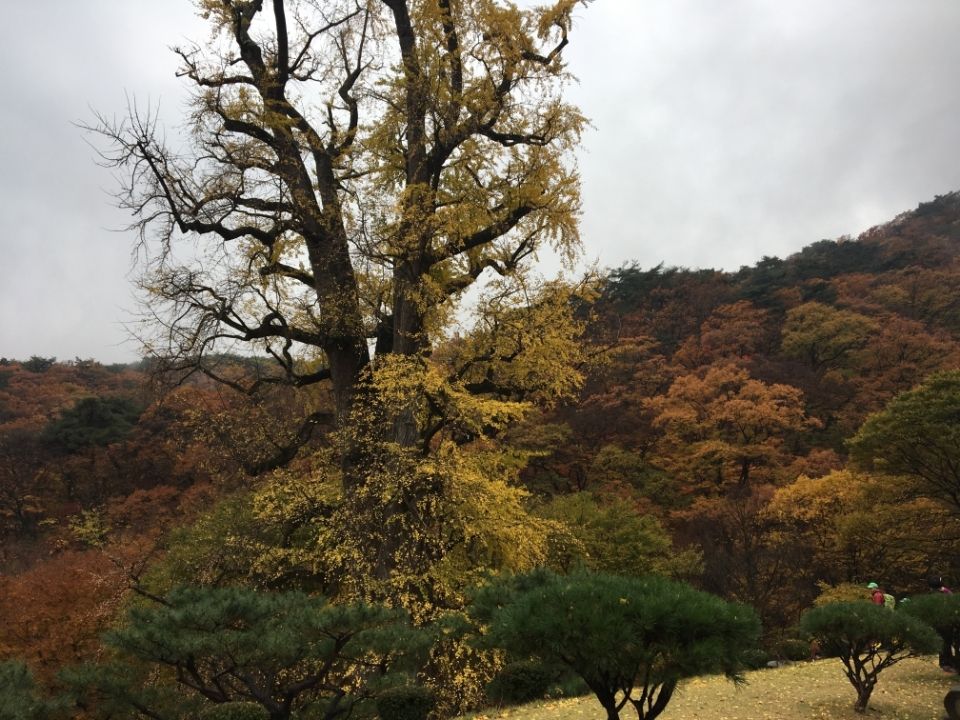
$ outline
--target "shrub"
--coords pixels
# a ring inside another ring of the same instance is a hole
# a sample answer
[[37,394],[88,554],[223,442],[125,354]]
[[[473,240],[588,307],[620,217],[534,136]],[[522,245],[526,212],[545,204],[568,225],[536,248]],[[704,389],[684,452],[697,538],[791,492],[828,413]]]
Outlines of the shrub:
[[778,654],[785,659],[791,661],[799,661],[808,660],[811,654],[810,643],[804,640],[793,638],[780,641],[778,648]]
[[817,584],[820,593],[814,602],[815,607],[834,602],[852,602],[866,599],[868,591],[865,588],[864,584],[848,583],[840,583],[836,585],[832,585],[820,580]]
[[829,603],[808,611],[801,617],[800,630],[814,639],[827,654],[839,657],[844,665],[846,676],[857,692],[856,711],[865,712],[880,672],[903,659],[936,651],[941,643],[933,628],[904,612],[894,612],[866,601]]
[[549,689],[557,674],[540,662],[527,660],[507,664],[487,686],[487,696],[489,700],[497,704],[521,704],[543,698]]
[[383,720],[426,720],[434,706],[435,700],[432,691],[425,687],[412,685],[392,688],[383,691],[376,697],[376,706],[379,717]]
[[746,669],[754,670],[766,667],[771,658],[768,652],[760,648],[751,648],[743,652],[741,656],[741,661]]
[[574,673],[565,667],[559,678],[552,685],[548,691],[548,697],[559,698],[564,698],[581,697],[591,694],[591,690],[586,684],[582,677]]
[[[457,630],[456,634],[439,634],[432,645],[427,662],[418,669],[424,684],[433,692],[435,703],[433,713],[437,718],[458,717],[481,707],[486,703],[485,688],[504,663],[502,654],[478,648]],[[451,624],[450,629],[462,622],[464,617],[458,616]],[[444,624],[454,618],[445,619]]]

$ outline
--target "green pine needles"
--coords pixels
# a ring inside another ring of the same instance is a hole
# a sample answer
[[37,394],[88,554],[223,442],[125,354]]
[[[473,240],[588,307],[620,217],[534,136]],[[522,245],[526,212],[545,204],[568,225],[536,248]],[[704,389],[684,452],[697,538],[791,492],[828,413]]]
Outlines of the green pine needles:
[[[237,587],[183,587],[168,593],[163,603],[131,608],[127,624],[104,638],[119,656],[117,665],[89,668],[75,679],[75,685],[96,694],[99,708],[125,706],[156,718],[183,717],[189,704],[191,712],[213,712],[211,705],[242,708],[244,718],[256,713],[270,720],[286,720],[305,716],[325,720],[342,717],[389,685],[393,672],[416,667],[415,657],[428,641],[408,624],[405,612],[366,604],[333,605],[324,598],[292,592],[272,593]],[[129,671],[137,666],[144,670],[139,676]]]
[[800,631],[816,640],[825,655],[839,657],[844,665],[846,676],[857,692],[856,711],[865,712],[881,671],[904,659],[935,652],[940,648],[940,640],[935,630],[908,613],[898,610],[894,611],[866,601],[829,603],[807,611],[801,618]]
[[696,590],[684,584],[657,577],[638,578],[580,572],[566,576],[541,571],[500,581],[480,591],[472,608],[484,645],[502,648],[515,657],[533,657],[563,663],[582,678],[605,709],[608,720],[618,720],[621,712],[629,703],[641,720],[653,720],[665,709],[680,679],[702,674],[722,672],[737,682],[742,666],[741,655],[757,643],[760,622],[752,609]]

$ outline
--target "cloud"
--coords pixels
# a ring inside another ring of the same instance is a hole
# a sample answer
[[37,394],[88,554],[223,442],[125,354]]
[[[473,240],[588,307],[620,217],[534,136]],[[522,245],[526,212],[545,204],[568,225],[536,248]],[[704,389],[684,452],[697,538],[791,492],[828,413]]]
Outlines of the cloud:
[[582,82],[574,95],[597,126],[582,156],[585,193],[585,238],[604,263],[613,264],[630,259],[656,263],[732,268],[753,262],[763,254],[786,254],[820,238],[858,232],[924,200],[960,186],[960,150],[954,118],[960,110],[960,89],[947,78],[960,59],[953,31],[960,19],[960,6],[949,2],[910,4],[895,2],[710,2],[706,0],[654,0],[635,3],[595,3],[581,17],[582,42],[571,46],[571,66]]
[[[566,57],[581,82],[569,94],[595,122],[579,155],[584,187],[583,233],[588,256],[612,267],[628,261],[733,269],[768,255],[786,255],[817,239],[858,232],[938,194],[960,188],[960,84],[955,81],[960,61],[960,4],[953,0],[723,0],[602,0],[580,10]],[[135,346],[124,346],[121,323],[133,306],[129,276],[132,236],[111,231],[130,221],[112,207],[107,189],[114,186],[73,121],[90,119],[92,106],[108,115],[125,113],[126,93],[157,104],[169,125],[177,125],[185,96],[174,75],[177,63],[168,46],[208,35],[188,2],[88,0],[81,3],[18,3],[6,9],[0,42],[0,62],[7,70],[0,78],[0,192],[4,198],[0,229],[0,356],[25,357],[34,354],[119,360],[135,357]]]

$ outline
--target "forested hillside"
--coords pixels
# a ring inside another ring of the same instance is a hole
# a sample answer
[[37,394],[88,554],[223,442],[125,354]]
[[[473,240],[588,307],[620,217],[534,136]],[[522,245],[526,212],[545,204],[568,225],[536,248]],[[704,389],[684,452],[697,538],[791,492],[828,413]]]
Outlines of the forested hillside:
[[[574,360],[583,378],[552,377],[559,387],[532,386],[533,405],[524,410],[503,390],[499,405],[472,407],[437,390],[428,372],[412,389],[460,414],[424,443],[440,448],[449,441],[470,454],[438,454],[437,466],[416,471],[446,488],[432,509],[439,523],[398,529],[397,552],[414,543],[410,556],[437,558],[412,568],[391,590],[420,623],[463,605],[465,589],[489,571],[586,567],[620,575],[665,574],[755,608],[763,619],[768,648],[789,637],[800,613],[820,595],[874,579],[899,596],[921,592],[930,574],[960,578],[960,485],[955,471],[929,472],[924,457],[887,453],[903,437],[917,447],[955,432],[960,380],[960,354],[960,193],[950,193],[852,239],[823,240],[786,259],[768,258],[736,272],[627,266],[613,271],[588,292],[561,296],[575,319],[570,326],[548,301],[532,319],[506,313],[501,322],[537,323],[540,342],[551,343],[550,323],[579,329]],[[68,665],[105,656],[99,637],[136,598],[158,598],[181,584],[320,592],[335,597],[365,596],[348,571],[350,546],[334,533],[348,515],[330,467],[330,436],[323,420],[334,412],[334,399],[319,387],[283,387],[272,367],[237,356],[218,356],[199,369],[154,361],[131,367],[37,357],[0,363],[0,660],[23,658],[43,684]],[[483,331],[438,343],[430,361],[455,368],[467,345],[503,342]],[[539,369],[521,365],[509,375],[490,368],[470,382],[513,382],[529,391]],[[470,660],[457,650],[459,666],[434,668],[441,681],[469,685]],[[456,467],[462,484],[445,479],[443,462]],[[462,706],[478,700],[463,689]],[[525,357],[520,339],[512,355]]]
[[[579,511],[567,494],[585,492],[606,512],[632,511],[657,517],[676,546],[701,553],[703,587],[754,604],[773,628],[786,628],[819,592],[819,585],[880,580],[901,595],[923,589],[926,575],[941,572],[956,576],[957,501],[938,502],[907,478],[876,474],[866,452],[858,465],[850,461],[851,442],[867,417],[935,372],[958,369],[958,282],[960,278],[960,194],[952,192],[854,238],[817,242],[787,259],[766,258],[737,272],[628,267],[613,271],[591,313],[587,336],[593,347],[611,349],[589,376],[578,403],[548,415],[562,441],[524,474],[531,489],[560,498],[551,503],[573,521]],[[608,570],[624,562],[611,543]],[[931,420],[929,434],[946,433]]]

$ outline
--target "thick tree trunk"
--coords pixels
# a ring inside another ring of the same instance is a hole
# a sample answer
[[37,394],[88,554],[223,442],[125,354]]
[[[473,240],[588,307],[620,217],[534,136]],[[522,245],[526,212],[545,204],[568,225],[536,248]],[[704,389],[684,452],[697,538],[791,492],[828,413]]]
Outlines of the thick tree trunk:
[[610,698],[605,701],[601,699],[601,703],[607,715],[607,720],[619,720],[619,713],[617,709],[615,700]]
[[425,298],[419,297],[424,291],[421,275],[422,271],[418,262],[408,261],[399,265],[394,272],[393,305],[393,331],[392,352],[403,355],[413,355],[427,348],[427,338],[425,334]]
[[676,681],[667,682],[660,686],[659,690],[654,689],[650,691],[656,693],[655,698],[650,704],[649,708],[644,709],[642,703],[636,702],[632,702],[637,711],[639,720],[654,720],[664,711],[668,704],[676,687]]
[[855,711],[861,713],[866,712],[871,695],[876,683],[876,678],[868,675],[865,679],[858,678],[854,684],[857,691],[857,700],[854,707]]
[[[423,352],[428,346],[428,339],[426,335],[424,298],[417,297],[418,288],[422,294],[421,270],[417,262],[406,262],[399,265],[394,273],[393,314],[393,329],[392,352],[400,355],[413,356]],[[390,440],[405,448],[419,446],[423,429],[418,426],[416,418],[415,405],[420,402],[421,398],[410,398],[411,406],[401,410],[392,422]]]
[[607,716],[607,720],[619,720],[619,712],[617,706],[615,694],[603,685],[596,682],[591,682],[586,678],[584,678],[589,688],[591,689],[606,712]]

